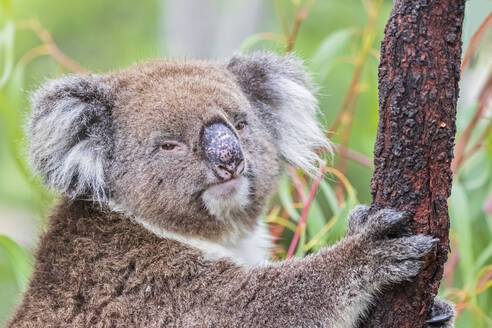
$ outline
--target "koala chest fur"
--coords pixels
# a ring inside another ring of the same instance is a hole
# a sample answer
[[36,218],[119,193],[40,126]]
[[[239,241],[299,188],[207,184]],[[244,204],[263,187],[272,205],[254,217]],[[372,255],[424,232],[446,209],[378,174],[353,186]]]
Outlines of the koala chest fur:
[[63,195],[50,217],[48,229],[41,239],[30,285],[7,327],[355,327],[377,292],[386,285],[406,280],[417,274],[423,255],[430,251],[435,240],[429,236],[413,235],[405,228],[407,217],[391,210],[383,210],[370,215],[367,208],[361,206],[351,216],[348,235],[337,244],[305,258],[268,263],[270,240],[259,219],[286,163],[313,173],[320,161],[316,150],[331,148],[316,119],[317,102],[302,64],[292,56],[280,57],[266,52],[234,57],[226,62],[158,60],[135,65],[125,70],[106,74],[69,76],[49,81],[32,96],[32,113],[28,124],[29,150],[33,166],[48,185]]
[[239,265],[248,266],[252,266],[266,264],[269,259],[269,254],[272,246],[271,242],[271,238],[268,233],[265,226],[259,222],[255,228],[250,232],[242,236],[233,236],[222,242],[213,242],[201,239],[191,237],[187,237],[180,234],[170,232],[162,229],[158,229],[145,223],[144,221],[137,219],[136,221],[159,237],[179,242],[190,247],[196,248],[201,251],[205,259],[227,259]]

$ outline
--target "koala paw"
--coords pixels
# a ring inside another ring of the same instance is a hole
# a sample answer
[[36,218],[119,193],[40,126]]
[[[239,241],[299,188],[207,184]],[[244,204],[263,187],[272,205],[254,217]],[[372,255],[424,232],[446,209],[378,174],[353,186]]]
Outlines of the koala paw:
[[367,222],[364,226],[364,232],[376,239],[387,238],[395,238],[399,236],[406,236],[414,234],[410,228],[409,223],[412,217],[409,213],[401,212],[391,209],[382,209],[368,216]]
[[358,234],[361,238],[359,242],[363,245],[365,255],[369,254],[371,261],[370,270],[372,270],[370,275],[376,285],[380,287],[392,283],[408,280],[417,275],[423,263],[422,258],[425,255],[431,250],[438,239],[424,235],[412,235],[412,232],[408,224],[411,217],[406,213],[399,212],[389,209],[384,209],[372,214],[367,214],[367,209],[361,207],[356,213],[366,214],[364,220],[364,215],[358,215],[358,220],[353,215],[349,224],[349,231]]
[[434,300],[434,304],[432,309],[431,318],[426,322],[428,328],[454,328],[454,322],[455,314],[454,305],[450,302],[436,297]]
[[371,229],[374,234],[405,234],[409,235],[412,234],[410,228],[407,224],[411,218],[410,213],[400,212],[390,209],[384,209],[370,215],[370,207],[366,205],[358,205],[350,213],[348,221],[348,230],[347,235],[351,235],[363,232],[368,229]]
[[352,235],[361,232],[367,220],[369,213],[370,207],[366,205],[358,205],[350,212],[348,220],[348,226],[347,235]]
[[424,262],[420,259],[430,251],[438,240],[429,236],[421,235],[414,235],[416,236],[405,237],[383,240],[374,243],[375,246],[371,252],[376,260],[376,272],[375,277],[381,284],[393,283],[411,279],[418,274],[420,268]]

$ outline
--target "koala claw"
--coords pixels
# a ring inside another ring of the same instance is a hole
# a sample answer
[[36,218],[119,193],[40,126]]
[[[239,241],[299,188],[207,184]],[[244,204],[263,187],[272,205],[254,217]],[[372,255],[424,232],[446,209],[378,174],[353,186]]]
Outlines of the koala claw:
[[373,214],[369,216],[368,221],[368,229],[375,235],[379,237],[386,236],[408,235],[410,233],[410,229],[408,225],[407,225],[411,218],[411,214],[404,212],[399,212],[395,210],[391,209],[382,209]]
[[411,218],[410,213],[400,212],[390,209],[382,209],[370,215],[368,206],[358,206],[352,212],[349,221],[349,234],[359,235],[359,243],[365,245],[365,255],[369,251],[374,262],[372,267],[377,268],[371,275],[375,280],[376,284],[380,286],[407,280],[417,275],[423,263],[421,258],[431,251],[438,239],[420,234],[414,236],[408,224]]
[[454,320],[455,314],[454,305],[452,303],[436,297],[434,303],[432,310],[432,318],[426,321],[427,327],[432,328],[430,327],[437,328],[454,328]]
[[407,224],[411,217],[410,213],[401,212],[391,209],[383,209],[369,215],[370,210],[370,206],[358,205],[350,212],[348,223],[348,235],[352,235],[363,232],[365,228],[370,233],[380,237],[383,235],[394,235],[395,237],[398,235],[410,235],[413,233]]
[[377,262],[378,271],[376,275],[377,280],[383,285],[407,280],[417,275],[424,262],[420,259],[431,250],[438,239],[424,235],[415,235],[413,236],[382,240],[377,241],[373,250],[373,257]]
[[438,238],[434,238],[430,236],[420,234],[418,235],[394,239],[390,246],[393,250],[396,260],[404,260],[410,258],[420,258],[428,253],[439,240]]

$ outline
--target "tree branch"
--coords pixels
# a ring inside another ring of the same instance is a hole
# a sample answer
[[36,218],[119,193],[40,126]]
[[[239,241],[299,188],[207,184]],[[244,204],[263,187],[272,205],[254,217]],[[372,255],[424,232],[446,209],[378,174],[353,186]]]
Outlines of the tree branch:
[[461,33],[465,0],[396,0],[385,30],[385,37],[382,43],[379,76],[380,119],[374,153],[375,170],[371,186],[373,197],[372,211],[386,206],[414,213],[413,226],[416,232],[438,237],[440,241],[434,253],[428,256],[419,276],[413,281],[397,286],[378,299],[363,327],[424,327],[430,313],[440,282],[449,247],[449,223],[447,200],[450,194],[452,178],[450,167],[452,158],[455,133],[456,106],[458,97],[458,82],[460,77]]
[[69,57],[58,48],[51,35],[48,31],[41,26],[40,22],[36,19],[29,19],[31,20],[21,21],[16,24],[18,29],[27,29],[31,30],[36,33],[36,34],[42,42],[42,46],[32,49],[35,51],[27,54],[27,57],[23,57],[20,64],[25,64],[30,60],[40,55],[47,54],[51,55],[59,64],[73,72],[84,74],[90,72],[82,66],[80,64]]

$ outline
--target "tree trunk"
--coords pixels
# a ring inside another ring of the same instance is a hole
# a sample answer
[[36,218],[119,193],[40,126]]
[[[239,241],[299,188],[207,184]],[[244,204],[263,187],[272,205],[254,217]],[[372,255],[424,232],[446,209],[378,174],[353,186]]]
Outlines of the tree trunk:
[[379,92],[380,118],[374,153],[375,170],[371,186],[373,197],[372,211],[386,206],[414,213],[413,226],[416,232],[438,237],[440,241],[434,253],[428,256],[419,276],[411,282],[405,283],[385,292],[376,302],[363,327],[425,327],[425,321],[429,319],[434,297],[437,293],[449,247],[449,222],[447,202],[451,189],[452,177],[450,167],[454,147],[456,110],[458,95],[458,83],[460,76],[461,34],[465,0],[396,0],[385,30],[385,37],[382,43],[379,73]]

